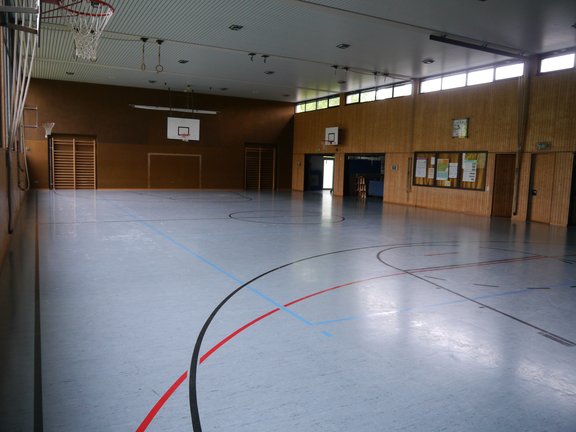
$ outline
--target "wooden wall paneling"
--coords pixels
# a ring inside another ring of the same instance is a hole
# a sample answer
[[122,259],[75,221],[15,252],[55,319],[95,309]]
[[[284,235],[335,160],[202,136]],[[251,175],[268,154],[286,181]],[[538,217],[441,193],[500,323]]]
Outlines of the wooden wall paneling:
[[335,156],[334,168],[334,172],[333,195],[336,196],[344,196],[344,172],[345,158],[345,154],[341,153],[336,153]]
[[293,168],[292,169],[292,189],[298,191],[304,191],[304,182],[305,160],[305,154],[294,154],[292,161]]
[[535,151],[537,142],[550,142],[552,151],[576,151],[576,104],[575,100],[576,90],[576,74],[575,70],[570,70],[540,75],[533,77],[532,81],[528,131],[527,136],[528,150]]
[[564,153],[555,153],[555,169],[553,173],[553,185],[550,220],[550,224],[564,226],[568,224],[571,188],[572,186],[572,172],[574,153],[570,152]]
[[153,188],[178,189],[196,189],[202,187],[202,155],[190,154],[148,153],[148,187]]
[[[512,151],[516,148],[518,88],[517,80],[513,79],[500,82],[451,90],[418,95],[416,104],[415,115],[414,149],[418,151],[443,151],[457,150],[501,152]],[[469,138],[451,138],[452,119],[466,117],[470,119],[469,130]]]
[[26,154],[29,172],[30,182],[32,188],[49,188],[48,161],[48,143],[47,139],[41,139],[39,140],[26,140],[26,146],[27,150]]
[[[252,100],[229,97],[197,94],[194,101],[199,107],[220,111],[216,116],[200,115],[200,141],[185,143],[166,139],[166,112],[132,109],[129,104],[185,106],[184,95],[172,92],[172,104],[167,91],[32,79],[26,105],[38,106],[39,122],[55,121],[54,133],[68,133],[98,136],[97,162],[98,186],[102,188],[147,188],[147,153],[172,153],[199,154],[203,155],[204,173],[202,188],[231,188],[242,189],[244,185],[244,143],[249,142],[275,144],[282,155],[292,155],[293,123],[294,107],[292,103]],[[278,173],[278,184],[290,188],[292,174],[289,159]],[[31,130],[26,142],[39,141],[44,137],[40,129]]]
[[[401,204],[411,204],[411,187],[413,167],[412,159],[413,153],[386,153],[385,158],[384,191],[383,202]],[[392,166],[396,166],[394,171]]]

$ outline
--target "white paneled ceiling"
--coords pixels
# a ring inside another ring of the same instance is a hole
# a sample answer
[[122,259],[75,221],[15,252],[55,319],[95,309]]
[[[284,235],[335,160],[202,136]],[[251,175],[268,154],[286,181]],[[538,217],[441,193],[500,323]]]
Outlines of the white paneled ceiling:
[[[32,77],[47,79],[183,91],[189,89],[195,92],[294,102],[412,78],[418,78],[508,61],[512,57],[431,41],[429,35],[444,36],[478,46],[499,49],[515,55],[529,56],[576,47],[576,0],[205,0],[107,0],[116,10],[100,40],[97,62],[75,60],[72,35],[63,19],[42,19],[40,43]],[[142,37],[149,38],[145,44],[144,71],[142,65]],[[42,5],[44,12],[55,6],[47,2]],[[433,64],[422,64],[424,58],[434,58]],[[229,30],[233,23],[243,27],[237,31]],[[158,40],[163,40],[158,62]],[[337,48],[342,42],[351,46],[346,49]],[[158,63],[164,67],[161,73],[155,72]]]

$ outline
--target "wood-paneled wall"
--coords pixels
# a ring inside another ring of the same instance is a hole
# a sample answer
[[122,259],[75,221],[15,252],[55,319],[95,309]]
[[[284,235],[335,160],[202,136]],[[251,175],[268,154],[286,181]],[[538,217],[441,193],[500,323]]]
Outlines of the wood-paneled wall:
[[[195,94],[193,98],[188,98],[184,93],[76,83],[45,80],[32,80],[26,105],[38,108],[39,125],[49,120],[56,123],[53,133],[97,136],[97,174],[99,188],[146,188],[148,183],[148,153],[193,154],[202,156],[202,188],[244,188],[244,147],[246,143],[271,144],[276,145],[278,157],[277,172],[277,185],[279,189],[290,189],[292,172],[291,159],[292,151],[294,106],[289,103],[264,101],[200,94]],[[200,141],[183,142],[166,139],[166,119],[168,115],[175,117],[186,117],[182,114],[134,109],[129,104],[157,105],[187,108],[192,101],[195,108],[217,110],[219,115],[198,115],[200,122]],[[25,130],[32,185],[39,188],[48,187],[48,150],[43,128]]]
[[[295,115],[293,170],[293,189],[303,190],[304,160],[306,153],[326,153],[326,147],[321,144],[325,128],[337,126],[342,130],[342,144],[335,150],[343,161],[347,153],[385,153],[384,201],[394,203],[488,216],[491,215],[495,157],[497,153],[515,153],[520,145],[520,161],[518,197],[513,219],[525,221],[528,216],[530,184],[531,154],[538,152],[536,144],[543,142],[551,143],[548,151],[556,153],[555,173],[551,173],[555,185],[549,217],[552,224],[567,225],[572,173],[572,155],[576,150],[576,71],[568,71],[499,81],[493,83],[381,101],[338,107]],[[415,186],[410,182],[413,153],[419,151],[488,151],[488,159],[486,187],[485,191],[471,191]],[[452,119],[469,117],[469,136],[465,138],[452,138]],[[522,128],[523,99],[527,93],[529,100],[525,134]],[[336,177],[343,179],[344,164],[336,160]],[[335,184],[334,193],[341,195],[344,189]]]

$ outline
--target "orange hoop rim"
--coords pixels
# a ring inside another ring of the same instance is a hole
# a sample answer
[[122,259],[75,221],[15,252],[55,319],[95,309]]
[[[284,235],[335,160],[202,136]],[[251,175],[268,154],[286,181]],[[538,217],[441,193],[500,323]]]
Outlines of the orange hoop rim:
[[65,0],[53,0],[51,1],[47,0],[43,2],[49,4],[57,5],[58,7],[44,12],[44,14],[51,14],[57,11],[61,10],[65,11],[71,15],[66,15],[44,16],[45,19],[62,18],[73,15],[77,16],[105,17],[113,14],[115,10],[113,6],[107,2],[102,0],[90,0],[91,3],[95,3],[101,6],[107,7],[109,9],[103,13],[93,13],[85,12],[80,10],[74,9],[74,6],[81,4],[87,0],[81,0],[69,1],[68,4],[65,4]]
[[87,0],[78,0],[73,3],[69,5],[62,5],[63,1],[60,0],[59,3],[63,9],[69,12],[77,15],[99,17],[104,17],[112,14],[116,11],[110,4],[105,1],[101,0],[89,0],[92,4],[96,3],[102,6],[108,7],[108,11],[104,13],[90,13],[77,10],[73,9],[72,6],[79,4]]

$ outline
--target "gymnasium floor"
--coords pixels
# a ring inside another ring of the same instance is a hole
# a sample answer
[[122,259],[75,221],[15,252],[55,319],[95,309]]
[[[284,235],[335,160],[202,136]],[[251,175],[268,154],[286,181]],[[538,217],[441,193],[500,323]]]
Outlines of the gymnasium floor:
[[32,194],[25,223],[38,229],[39,277],[44,431],[193,431],[217,431],[252,432],[483,431],[576,431],[576,230],[433,211],[332,197],[326,193],[259,193],[224,191],[42,191]]

